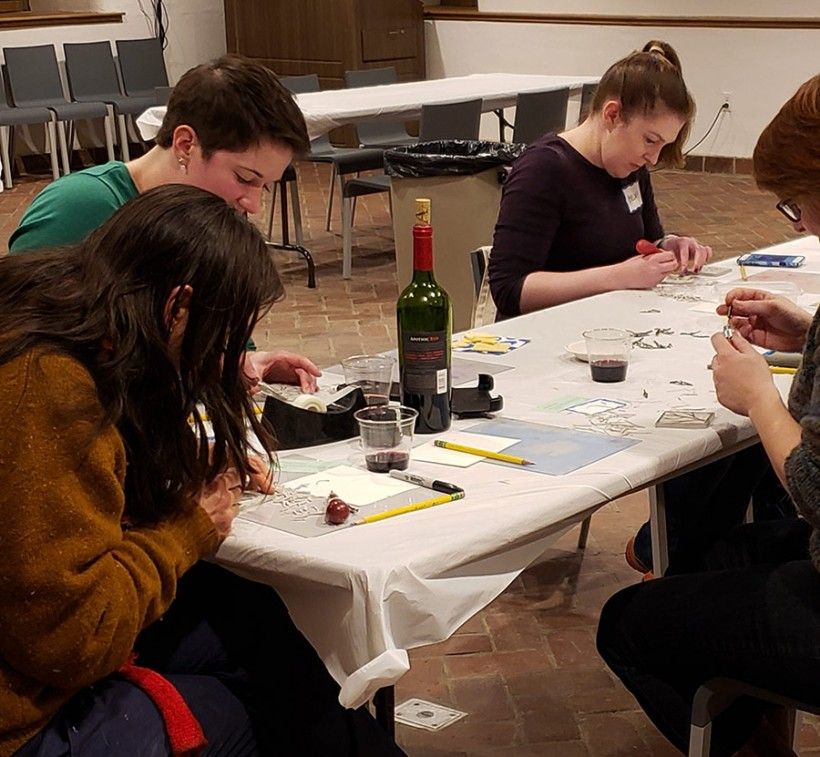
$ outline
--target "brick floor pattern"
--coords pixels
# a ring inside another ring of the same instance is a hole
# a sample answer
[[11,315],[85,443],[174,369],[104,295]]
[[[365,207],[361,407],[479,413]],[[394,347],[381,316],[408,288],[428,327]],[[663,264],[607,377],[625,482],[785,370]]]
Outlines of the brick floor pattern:
[[[612,503],[595,514],[586,551],[576,551],[577,528],[563,537],[539,563],[523,572],[500,597],[471,619],[447,641],[410,651],[411,669],[396,687],[397,703],[416,696],[468,711],[469,716],[436,734],[398,725],[397,739],[411,757],[613,757],[617,755],[673,755],[677,753],[652,726],[625,688],[608,672],[596,653],[594,641],[599,610],[610,595],[639,578],[623,561],[623,544],[647,515],[647,498],[639,493]],[[394,347],[397,287],[392,232],[387,195],[370,196],[358,202],[354,238],[353,279],[341,279],[340,219],[335,212],[331,234],[323,230],[328,176],[326,165],[304,164],[298,171],[306,243],[316,259],[318,288],[307,289],[304,263],[292,253],[275,252],[289,294],[258,325],[253,336],[260,349],[288,349],[308,355],[321,366],[328,366],[348,355]],[[773,198],[758,191],[748,176],[658,170],[652,180],[665,229],[689,234],[714,247],[716,260],[793,238],[796,234],[775,209]],[[0,234],[5,241],[33,196],[47,182],[41,178],[23,176],[12,190],[0,194]],[[806,717],[799,737],[800,754],[820,754],[820,720]],[[273,239],[281,233],[277,209]],[[265,210],[257,221],[264,226]]]

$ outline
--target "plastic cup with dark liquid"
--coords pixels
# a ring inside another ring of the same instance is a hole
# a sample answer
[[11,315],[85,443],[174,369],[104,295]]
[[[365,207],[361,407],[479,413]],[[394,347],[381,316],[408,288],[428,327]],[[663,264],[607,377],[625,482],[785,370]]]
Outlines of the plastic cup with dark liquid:
[[368,470],[380,473],[386,473],[393,469],[403,470],[408,468],[415,424],[418,413],[414,409],[398,405],[382,405],[368,406],[357,411],[354,415],[359,425],[361,445]]
[[585,339],[590,370],[593,381],[608,383],[624,381],[626,377],[631,347],[631,335],[627,330],[612,328],[599,328],[585,331],[583,335]]

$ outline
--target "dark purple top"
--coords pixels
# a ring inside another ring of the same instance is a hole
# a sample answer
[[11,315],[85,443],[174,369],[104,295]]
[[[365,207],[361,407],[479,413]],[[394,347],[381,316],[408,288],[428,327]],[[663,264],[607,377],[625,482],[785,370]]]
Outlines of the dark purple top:
[[[614,178],[604,170],[593,165],[563,139],[554,134],[548,134],[527,148],[514,164],[503,191],[489,265],[489,284],[500,319],[520,314],[520,298],[524,279],[534,271],[573,271],[621,262],[635,253],[635,244],[639,239],[658,240],[664,233],[657,212],[648,171],[643,167],[625,179]],[[643,206],[630,212],[623,189],[638,180]]]

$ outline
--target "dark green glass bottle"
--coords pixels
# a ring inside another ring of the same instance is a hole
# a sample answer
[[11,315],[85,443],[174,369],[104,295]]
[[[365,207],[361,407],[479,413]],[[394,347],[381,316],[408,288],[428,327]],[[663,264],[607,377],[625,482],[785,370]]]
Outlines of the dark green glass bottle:
[[417,433],[437,433],[450,428],[452,311],[449,295],[436,282],[433,274],[432,229],[430,222],[430,200],[416,199],[416,222],[413,228],[414,273],[412,281],[401,294],[397,303],[397,317],[400,378],[403,404],[419,412],[415,429]]

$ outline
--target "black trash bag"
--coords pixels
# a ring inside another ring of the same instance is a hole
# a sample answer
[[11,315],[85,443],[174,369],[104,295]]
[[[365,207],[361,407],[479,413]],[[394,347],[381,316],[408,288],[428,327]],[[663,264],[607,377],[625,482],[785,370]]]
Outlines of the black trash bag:
[[441,140],[421,143],[405,147],[397,147],[385,151],[384,156],[385,170],[389,176],[406,178],[463,175],[471,175],[492,168],[511,164],[524,150],[526,145],[522,144],[471,140]]

